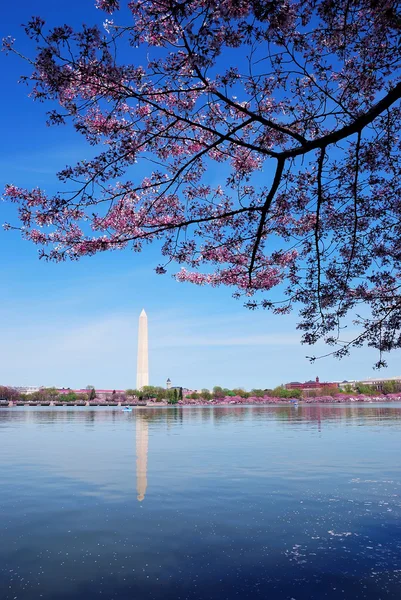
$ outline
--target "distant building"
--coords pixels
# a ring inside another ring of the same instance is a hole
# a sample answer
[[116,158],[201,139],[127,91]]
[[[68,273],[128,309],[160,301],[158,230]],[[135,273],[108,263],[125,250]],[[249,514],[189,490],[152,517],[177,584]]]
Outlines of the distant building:
[[21,394],[28,394],[26,395],[32,394],[36,392],[39,392],[42,388],[43,390],[43,386],[37,387],[39,386],[14,386],[16,387],[12,387]]
[[364,385],[368,385],[373,387],[379,391],[382,391],[383,385],[383,384],[387,383],[394,382],[400,385],[401,387],[401,376],[394,376],[396,377],[386,378],[370,378],[363,380],[351,383],[355,386],[358,383],[360,383]]
[[172,383],[170,379],[168,377],[166,384],[166,389],[168,390],[172,388]]
[[294,389],[298,389],[306,391],[311,390],[319,390],[326,387],[339,387],[338,382],[320,382],[319,377],[314,380],[310,380],[303,383],[297,381],[288,383],[283,386],[289,390]]
[[368,378],[364,380],[347,380],[332,382],[321,382],[317,376],[315,381],[308,381],[303,383],[294,381],[283,385],[287,389],[299,389],[306,392],[314,390],[320,390],[324,391],[324,387],[335,387],[344,389],[346,385],[349,388],[356,390],[359,384],[370,386],[379,392],[382,392],[384,384],[393,382],[397,384],[396,388],[401,390],[401,376],[394,376],[396,377],[377,378]]

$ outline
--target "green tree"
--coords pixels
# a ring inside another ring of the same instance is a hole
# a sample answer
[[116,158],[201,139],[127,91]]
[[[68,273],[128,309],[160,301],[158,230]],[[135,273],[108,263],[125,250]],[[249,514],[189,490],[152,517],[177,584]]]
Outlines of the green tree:
[[161,389],[154,386],[143,386],[140,392],[143,397],[148,398],[156,398],[158,394],[158,390]]
[[388,394],[395,393],[396,391],[396,382],[394,381],[384,381],[382,385],[382,392],[387,395]]
[[360,382],[356,384],[356,388],[358,392],[359,393],[365,395],[372,395],[377,394],[377,390],[375,389],[370,385],[364,384]]
[[171,390],[168,390],[162,387],[158,387],[157,389],[157,393],[156,400],[160,402],[167,399],[167,392],[170,391],[171,393]]
[[93,385],[87,385],[85,389],[87,390],[89,401],[93,401],[96,397],[96,393],[95,389]]
[[395,393],[399,393],[401,390],[401,381],[399,380],[395,380],[394,383]]
[[232,391],[232,395],[234,396],[238,396],[244,398],[248,398],[250,394],[247,392],[242,388],[234,388]]
[[74,392],[72,391],[59,397],[60,400],[64,402],[73,402],[77,401],[77,394]]
[[351,384],[347,383],[343,386],[342,385],[339,391],[343,392],[347,394],[351,394],[355,392],[355,390],[352,386]]
[[285,399],[288,398],[288,399],[293,398],[300,398],[302,395],[302,391],[299,389],[291,389],[287,390],[284,386],[279,386],[277,387],[271,391],[271,396]]
[[38,402],[43,402],[48,400],[48,398],[45,392],[44,388],[43,388],[38,391],[29,394],[29,401]]
[[175,405],[173,404],[177,404],[178,400],[178,396],[177,391],[175,388],[174,390],[170,389],[171,390],[166,390],[166,395],[168,404]]

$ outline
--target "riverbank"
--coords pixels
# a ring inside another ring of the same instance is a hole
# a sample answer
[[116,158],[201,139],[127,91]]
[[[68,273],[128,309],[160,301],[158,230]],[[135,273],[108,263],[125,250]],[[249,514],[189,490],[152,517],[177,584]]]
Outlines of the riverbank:
[[355,403],[401,402],[401,394],[393,394],[369,396],[365,395],[359,395],[337,394],[333,396],[321,396],[310,398],[294,399],[270,397],[253,397],[243,398],[239,396],[230,396],[210,400],[194,399],[187,399],[179,400],[176,404],[171,404],[165,401],[155,401],[150,399],[146,401],[120,402],[49,402],[0,402],[0,408],[25,407],[35,407],[39,406],[50,407],[101,407],[122,408],[126,406],[133,407],[148,407],[179,406],[218,406],[241,405],[277,405],[281,406],[310,404]]

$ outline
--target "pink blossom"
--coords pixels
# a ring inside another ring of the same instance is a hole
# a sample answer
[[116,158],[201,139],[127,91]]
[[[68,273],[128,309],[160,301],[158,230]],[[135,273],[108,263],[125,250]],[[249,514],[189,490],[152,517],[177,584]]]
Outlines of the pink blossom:
[[[4,191],[4,200],[16,203],[23,236],[47,249],[41,256],[57,261],[128,247],[137,253],[153,242],[159,243],[163,259],[156,272],[164,273],[171,262],[179,265],[176,280],[202,285],[231,287],[236,298],[244,298],[248,308],[262,307],[284,316],[295,307],[300,310],[299,327],[303,342],[312,345],[322,338],[339,359],[363,343],[378,349],[378,368],[384,365],[383,353],[401,346],[401,203],[401,107],[401,52],[396,34],[401,15],[392,2],[369,2],[351,6],[346,0],[284,1],[274,2],[235,0],[178,2],[169,0],[96,0],[96,7],[116,17],[105,20],[104,27],[85,26],[75,31],[67,24],[49,29],[41,17],[33,17],[24,28],[33,45],[28,57],[31,72],[26,79],[32,98],[51,105],[47,123],[60,126],[70,120],[78,133],[99,150],[73,165],[60,165],[60,193],[50,194],[37,187],[26,189],[10,183]],[[342,322],[350,314],[359,333],[353,340],[342,340]],[[132,62],[123,62],[127,47],[140,48]],[[3,50],[20,54],[11,38],[5,39]]]
[[110,13],[110,14],[117,10],[119,10],[119,0],[96,0],[96,8],[97,8],[106,12]]

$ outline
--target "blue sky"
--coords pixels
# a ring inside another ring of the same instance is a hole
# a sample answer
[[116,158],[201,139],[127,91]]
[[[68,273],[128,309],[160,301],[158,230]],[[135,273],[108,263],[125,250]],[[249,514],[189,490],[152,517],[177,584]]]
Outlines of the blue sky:
[[[82,260],[78,263],[50,264],[39,261],[36,247],[21,239],[18,233],[0,230],[1,320],[0,383],[19,385],[52,385],[78,387],[92,384],[99,388],[125,388],[135,386],[137,319],[143,306],[148,313],[150,342],[150,382],[161,386],[169,376],[174,384],[197,388],[214,386],[272,387],[287,381],[313,378],[317,375],[326,380],[358,379],[373,376],[372,365],[377,360],[376,353],[367,349],[355,351],[350,358],[339,361],[329,358],[310,365],[305,355],[324,352],[323,346],[313,349],[300,344],[300,334],[295,330],[296,316],[277,317],[262,311],[250,312],[242,307],[242,302],[233,300],[229,289],[211,289],[176,283],[169,275],[157,276],[153,270],[159,261],[157,249],[150,247],[139,255],[129,251],[109,253]],[[84,140],[67,128],[47,128],[45,124],[46,105],[34,103],[28,98],[28,89],[16,81],[28,69],[18,58],[1,54],[0,58],[3,85],[0,103],[2,142],[0,149],[0,190],[7,182],[28,187],[38,186],[51,190],[56,184],[55,172],[87,155],[89,149]],[[94,8],[94,0],[71,0],[62,4],[47,0],[36,0],[33,9],[31,0],[20,0],[4,6],[1,34],[16,37],[19,49],[30,48],[20,24],[34,14],[43,16],[50,24],[102,21],[105,16]],[[389,358],[389,367],[382,376],[401,375],[399,351]],[[16,208],[2,202],[0,222],[16,222]]]

